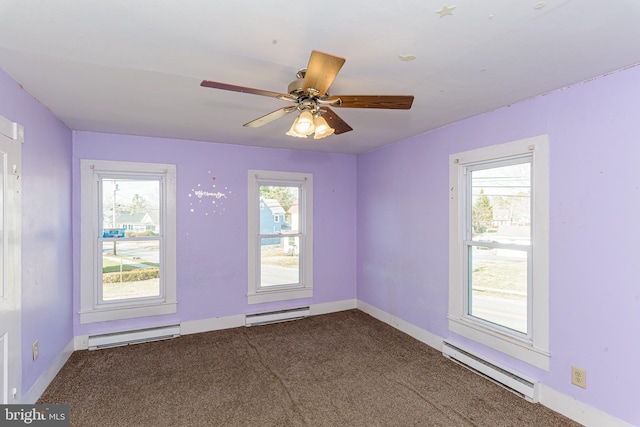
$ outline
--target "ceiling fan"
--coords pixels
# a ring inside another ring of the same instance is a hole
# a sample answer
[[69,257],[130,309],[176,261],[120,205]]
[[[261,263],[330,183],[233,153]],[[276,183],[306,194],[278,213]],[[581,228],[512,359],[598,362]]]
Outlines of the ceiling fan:
[[245,127],[259,127],[283,117],[292,112],[298,111],[299,113],[287,135],[305,138],[313,133],[315,139],[323,138],[332,134],[339,134],[354,130],[329,107],[344,108],[407,109],[411,108],[414,97],[409,95],[329,95],[329,88],[345,62],[344,58],[314,50],[311,55],[306,69],[300,69],[296,75],[297,79],[289,84],[287,94],[205,80],[200,85],[205,87],[265,96],[287,101],[293,104],[279,109],[244,124]]

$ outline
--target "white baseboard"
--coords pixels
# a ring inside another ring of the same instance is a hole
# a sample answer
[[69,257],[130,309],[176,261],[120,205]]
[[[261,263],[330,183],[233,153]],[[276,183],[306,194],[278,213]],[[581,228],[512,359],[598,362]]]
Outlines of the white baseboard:
[[83,350],[87,350],[88,348],[88,339],[89,335],[80,335],[74,337],[74,351]]
[[58,356],[54,360],[47,369],[36,381],[27,393],[23,396],[22,401],[23,404],[35,404],[36,402],[49,385],[54,378],[62,368],[74,351],[74,340],[72,339]]
[[[184,335],[238,327],[245,326],[245,314],[240,315],[235,315],[190,321],[181,323],[181,333]],[[348,310],[356,308],[356,299],[309,305],[309,309],[312,316]]]
[[182,322],[180,325],[181,329],[181,334],[185,335],[206,332],[217,330],[228,329],[243,326],[245,325],[245,315],[233,315],[229,316],[219,317]]
[[[211,331],[245,326],[245,314],[235,315],[202,319],[180,323],[181,330],[181,334],[184,335],[207,332]],[[357,308],[357,299],[350,299],[338,301],[311,305],[310,310],[312,316],[325,314],[353,309]],[[81,335],[74,338],[74,350],[84,350],[88,349],[88,335]]]
[[633,427],[633,425],[604,412],[574,398],[559,392],[542,384],[541,384],[539,400],[541,404],[587,427],[600,427],[604,426],[611,427]]
[[[540,382],[539,403],[587,427],[633,427],[633,425],[626,422],[565,394],[558,392]],[[438,336],[400,319],[393,315],[364,302],[357,300],[358,309],[436,349],[442,351],[443,338]]]
[[310,306],[310,311],[312,316],[319,315],[327,314],[337,312],[349,310],[357,308],[357,299],[350,299],[348,300],[344,300],[333,302],[326,303],[316,304]]
[[387,324],[440,351],[442,350],[443,338],[440,337],[427,331],[373,306],[364,302],[357,300],[357,307],[358,309]]

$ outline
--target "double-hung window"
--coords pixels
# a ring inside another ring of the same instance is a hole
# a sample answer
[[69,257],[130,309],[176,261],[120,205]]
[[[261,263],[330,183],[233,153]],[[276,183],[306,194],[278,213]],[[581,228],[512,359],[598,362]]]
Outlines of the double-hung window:
[[249,187],[248,192],[248,266],[248,302],[252,304],[273,301],[313,297],[313,291],[313,185],[312,174],[250,170],[248,176]]
[[546,135],[533,138],[450,155],[450,283],[449,326],[452,331],[547,370],[549,365],[548,338],[548,144]]
[[86,323],[171,313],[176,312],[175,225],[175,165],[106,161],[81,160],[81,308],[80,315],[81,323]]

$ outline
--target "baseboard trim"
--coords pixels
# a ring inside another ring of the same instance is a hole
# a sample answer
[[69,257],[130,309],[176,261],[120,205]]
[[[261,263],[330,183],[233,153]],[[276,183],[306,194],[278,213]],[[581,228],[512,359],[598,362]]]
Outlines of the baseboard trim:
[[634,425],[626,422],[578,400],[548,387],[541,383],[539,399],[541,404],[556,412],[557,412],[587,427],[599,427],[603,426],[612,427],[634,427]]
[[207,332],[217,330],[227,329],[245,326],[245,315],[236,315],[219,317],[182,322],[180,323],[182,335],[186,335],[191,334]]
[[[199,333],[245,326],[245,314],[235,315],[218,317],[181,322],[180,324],[181,330],[181,334],[184,335]],[[312,316],[344,311],[357,308],[357,299],[350,299],[326,303],[314,304],[310,306],[310,312]],[[74,338],[74,350],[84,350],[88,349],[88,335],[81,335]]]
[[80,335],[74,337],[74,351],[83,350],[87,350],[88,348],[88,339],[89,335]]
[[[633,425],[569,396],[555,390],[539,382],[539,403],[546,407],[575,421],[587,427],[598,427],[602,426],[613,427],[634,427]],[[358,309],[432,347],[438,351],[442,351],[443,338],[429,332],[365,302],[358,300],[357,305]]]
[[326,303],[316,304],[310,306],[310,311],[312,316],[319,315],[328,314],[343,311],[345,311],[357,308],[357,299],[350,299],[348,300],[344,300],[333,302]]
[[40,377],[36,381],[27,393],[23,396],[22,401],[23,404],[35,404],[40,397],[67,361],[75,349],[74,339],[72,339],[58,356],[54,360]]
[[362,301],[358,300],[357,305],[358,309],[387,324],[440,351],[442,351],[443,338],[440,337],[401,319],[376,307]]
[[[211,331],[245,326],[245,314],[240,315],[236,315],[189,321],[181,323],[181,331],[182,335],[207,332]],[[357,304],[355,299],[317,304],[313,304],[309,306],[311,316],[326,314],[357,308]]]

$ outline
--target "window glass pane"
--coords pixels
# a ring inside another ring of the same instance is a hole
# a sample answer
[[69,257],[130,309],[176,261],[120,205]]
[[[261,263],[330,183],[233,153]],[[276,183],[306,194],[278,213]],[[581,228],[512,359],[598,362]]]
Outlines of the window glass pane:
[[266,186],[260,185],[260,234],[283,234],[298,233],[300,229],[299,202],[300,186]]
[[104,178],[102,182],[102,224],[103,232],[102,237],[123,237],[161,235],[161,224],[159,212],[160,200],[160,184],[159,180]]
[[527,334],[527,317],[528,269],[527,252],[508,249],[499,249],[482,246],[469,246],[469,295],[468,314],[473,316],[522,333]]
[[260,270],[261,278],[261,287],[298,284],[300,283],[300,273],[299,260],[300,256],[298,251],[299,245],[299,237],[292,237],[272,238],[261,238],[261,266]]
[[155,240],[149,241],[102,241],[102,289],[103,301],[114,301],[124,299],[150,297],[160,297],[159,241]]
[[471,171],[471,220],[472,240],[477,241],[490,241],[502,243],[529,245],[531,240],[531,162]]

